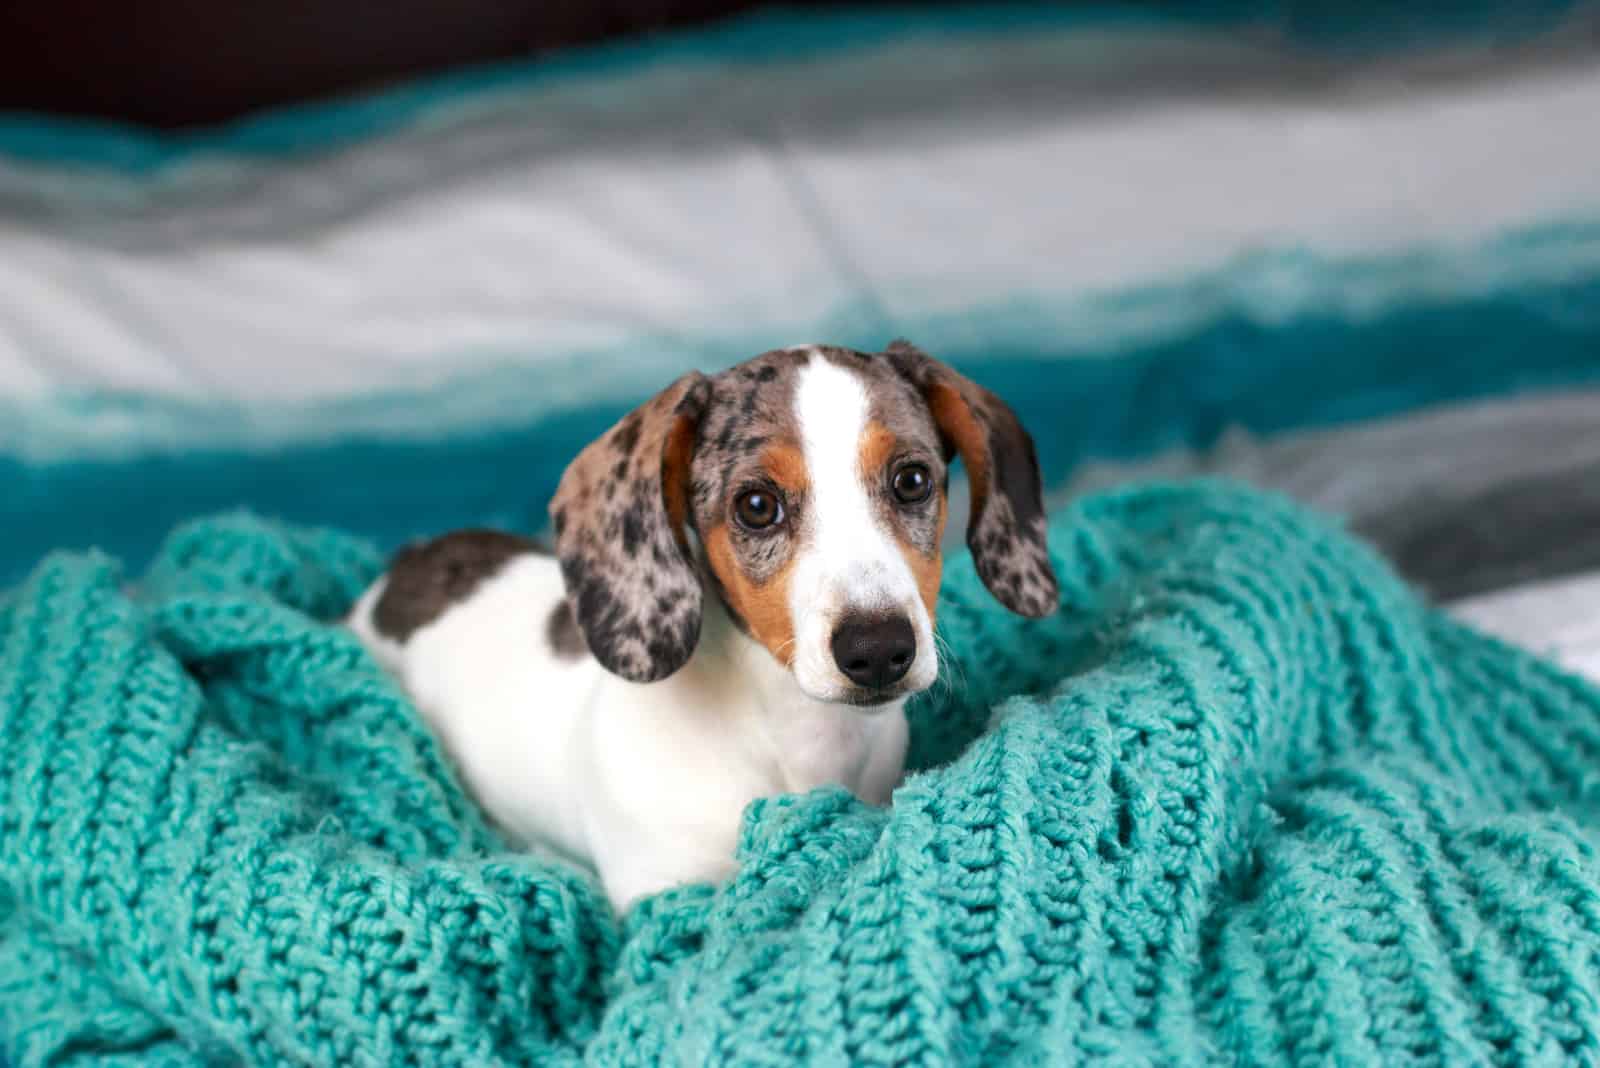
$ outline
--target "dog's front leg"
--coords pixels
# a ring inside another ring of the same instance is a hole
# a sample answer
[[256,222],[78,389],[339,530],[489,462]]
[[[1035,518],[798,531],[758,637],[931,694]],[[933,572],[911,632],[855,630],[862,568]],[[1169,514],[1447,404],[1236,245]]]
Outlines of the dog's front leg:
[[640,899],[680,885],[700,883],[717,884],[730,878],[737,868],[734,855],[738,830],[736,822],[729,828],[697,828],[690,831],[639,822],[619,820],[601,820],[591,825],[589,833],[593,861],[612,907],[620,917]]

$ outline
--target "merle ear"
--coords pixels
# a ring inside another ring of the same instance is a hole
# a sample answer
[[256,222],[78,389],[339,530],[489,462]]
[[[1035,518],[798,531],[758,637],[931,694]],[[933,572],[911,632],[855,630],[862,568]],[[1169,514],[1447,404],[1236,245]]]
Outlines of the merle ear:
[[1058,585],[1048,554],[1040,475],[1034,443],[1011,409],[995,395],[903,340],[896,340],[884,353],[891,364],[921,392],[943,439],[947,459],[958,452],[966,468],[972,498],[967,539],[980,579],[1000,602],[1016,613],[1035,618],[1051,615],[1058,606]]
[[687,531],[689,473],[699,422],[711,395],[710,381],[698,373],[687,374],[637,409],[579,454],[566,470],[550,506],[559,563],[576,620],[592,655],[609,671],[634,682],[651,682],[672,674],[686,663],[698,642],[702,616],[702,588],[690,555]]

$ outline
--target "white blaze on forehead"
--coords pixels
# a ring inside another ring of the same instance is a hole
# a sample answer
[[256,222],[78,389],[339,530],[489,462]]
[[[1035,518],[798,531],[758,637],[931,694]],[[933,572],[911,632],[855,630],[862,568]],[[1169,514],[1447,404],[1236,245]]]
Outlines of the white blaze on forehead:
[[871,418],[870,387],[864,376],[814,353],[797,374],[794,408],[808,480],[801,534],[789,585],[790,610],[795,632],[794,674],[804,692],[818,700],[839,700],[854,687],[836,665],[830,645],[836,628],[852,613],[904,613],[913,626],[918,650],[905,682],[912,690],[930,686],[938,672],[931,621],[908,562],[866,484],[880,473],[861,471],[861,445]]
[[915,582],[896,542],[886,530],[865,485],[860,467],[861,443],[871,417],[868,385],[861,376],[819,355],[812,357],[799,373],[795,393],[795,412],[809,478],[806,537],[797,565],[805,572],[791,590],[799,596],[822,599],[822,609],[852,607],[895,607],[915,592]]

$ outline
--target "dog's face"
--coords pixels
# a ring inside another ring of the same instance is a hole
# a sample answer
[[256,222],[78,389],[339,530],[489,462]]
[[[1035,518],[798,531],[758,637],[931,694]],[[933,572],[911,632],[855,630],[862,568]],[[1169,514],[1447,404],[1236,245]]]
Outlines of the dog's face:
[[959,454],[967,467],[973,495],[968,538],[981,578],[1004,605],[1027,616],[1044,616],[1056,607],[1056,584],[1045,547],[1039,476],[1031,439],[999,399],[908,345],[898,343],[879,355],[815,346],[770,352],[713,377],[686,376],[620,423],[573,462],[552,504],[559,556],[578,620],[592,653],[610,670],[638,682],[666,677],[693,652],[706,588],[723,601],[732,619],[792,674],[802,691],[819,700],[872,706],[928,687],[938,672],[933,636],[950,461]]
[[845,353],[796,350],[762,356],[713,383],[713,403],[706,414],[691,471],[691,510],[709,574],[734,618],[792,672],[803,691],[815,699],[868,704],[927,687],[938,673],[932,628],[941,569],[940,546],[945,517],[946,466],[936,426],[917,390],[885,361]]

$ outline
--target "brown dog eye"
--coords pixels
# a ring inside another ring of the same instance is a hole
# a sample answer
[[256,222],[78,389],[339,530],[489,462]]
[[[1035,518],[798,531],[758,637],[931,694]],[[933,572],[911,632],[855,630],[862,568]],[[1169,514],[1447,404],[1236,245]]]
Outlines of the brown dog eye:
[[775,494],[764,490],[751,490],[741,494],[735,501],[735,513],[740,523],[750,530],[764,530],[780,522],[783,517],[783,508],[781,502]]
[[931,474],[925,464],[906,464],[894,473],[891,487],[897,499],[904,504],[916,504],[928,498],[932,488]]

